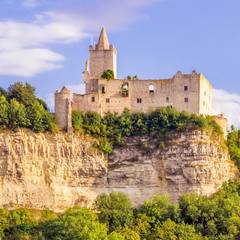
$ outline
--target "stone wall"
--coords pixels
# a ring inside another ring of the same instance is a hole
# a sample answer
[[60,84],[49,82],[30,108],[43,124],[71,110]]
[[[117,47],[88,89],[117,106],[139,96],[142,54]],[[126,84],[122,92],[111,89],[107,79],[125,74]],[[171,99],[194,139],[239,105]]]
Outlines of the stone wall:
[[86,206],[90,206],[98,194],[105,192],[118,191],[127,193],[135,205],[141,204],[146,199],[156,194],[163,194],[168,193],[173,201],[177,200],[180,194],[188,192],[195,192],[200,194],[209,195],[217,191],[222,184],[235,176],[236,169],[229,157],[228,152],[223,140],[204,131],[193,130],[180,133],[169,134],[164,146],[159,147],[158,137],[139,137],[128,139],[126,146],[115,149],[112,155],[108,158],[91,146],[94,141],[87,137],[63,134],[52,135],[48,134],[35,134],[31,132],[0,133],[0,182],[1,186],[0,199],[0,207],[14,207],[19,206],[40,209],[46,208],[60,211],[78,204]]
[[[183,74],[179,71],[172,79],[152,80],[126,80],[118,79],[112,80],[100,79],[97,81],[89,79],[87,82],[88,89],[92,88],[96,91],[89,91],[88,94],[79,96],[75,95],[73,99],[73,103],[74,109],[81,111],[95,111],[103,114],[109,111],[120,113],[126,108],[127,108],[133,112],[144,112],[146,113],[154,110],[160,107],[172,106],[179,111],[186,111],[198,114],[211,114],[211,86],[207,80],[202,75],[195,72],[191,74]],[[128,84],[128,90],[129,88],[128,96],[122,96],[121,91],[123,84]],[[88,101],[89,97],[94,95],[98,94],[98,104]],[[154,90],[150,91],[151,86]]]

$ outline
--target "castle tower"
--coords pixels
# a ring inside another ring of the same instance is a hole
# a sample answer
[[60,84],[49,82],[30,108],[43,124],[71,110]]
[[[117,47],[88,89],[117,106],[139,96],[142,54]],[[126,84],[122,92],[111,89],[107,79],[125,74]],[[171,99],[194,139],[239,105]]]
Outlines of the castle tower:
[[105,28],[102,28],[99,39],[97,44],[93,46],[91,44],[89,48],[90,56],[90,78],[95,79],[93,78],[97,79],[100,78],[103,72],[108,69],[113,71],[114,73],[115,78],[117,78],[117,51],[109,42],[107,34]]
[[67,131],[67,132],[71,132],[72,130],[72,115],[71,98],[71,94],[70,90],[65,87],[64,86],[60,92],[58,91],[55,92],[55,114],[56,120],[60,128],[61,128]]

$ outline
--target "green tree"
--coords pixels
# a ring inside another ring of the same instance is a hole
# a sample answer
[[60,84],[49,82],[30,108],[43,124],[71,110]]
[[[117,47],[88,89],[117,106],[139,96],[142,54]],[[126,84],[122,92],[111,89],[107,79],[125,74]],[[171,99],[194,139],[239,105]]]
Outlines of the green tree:
[[113,79],[115,78],[114,73],[113,71],[108,69],[109,70],[106,70],[102,73],[101,78],[106,79],[108,80]]
[[9,211],[5,209],[0,209],[0,238],[1,240],[4,236],[4,231],[9,225]]
[[0,115],[0,125],[5,126],[7,126],[9,121],[9,104],[5,96],[1,95],[0,98],[0,110],[1,108]]
[[116,192],[113,192],[108,195],[109,194],[102,194],[98,196],[95,202],[96,207],[98,211],[100,222],[105,223],[108,225],[110,231],[130,226],[132,222],[133,218],[133,212],[132,205],[129,199],[125,194]]
[[143,206],[141,206],[138,210],[139,214],[144,214],[150,218],[151,220],[147,222],[151,222],[152,228],[154,228],[160,223],[168,219],[170,219],[176,222],[180,222],[180,210],[178,204],[171,204],[170,201],[169,196],[165,195],[166,196],[156,196],[151,199],[144,202]]
[[33,103],[36,99],[35,92],[35,88],[29,84],[27,83],[24,84],[20,82],[16,82],[8,88],[8,96],[10,100],[12,99],[16,99],[18,102],[23,104],[26,106]]
[[122,236],[122,234],[118,232],[117,232],[113,231],[115,232],[110,233],[108,237],[108,240],[125,240],[124,236]]
[[107,229],[105,225],[99,223],[96,215],[91,210],[82,208],[74,208],[68,210],[56,220],[46,222],[41,225],[41,230],[43,235],[46,239],[59,240],[57,239],[66,240],[107,240]]
[[125,239],[123,240],[140,240],[140,236],[133,230],[129,228],[124,228],[120,230],[117,232],[121,234],[120,235]]
[[82,130],[83,124],[83,114],[81,112],[73,111],[72,114],[72,125],[74,129],[74,130],[78,132]]
[[133,229],[140,235],[141,239],[146,239],[150,236],[151,232],[151,217],[150,217],[145,214],[138,214],[135,218],[134,220],[134,224]]
[[11,129],[15,129],[19,127],[28,127],[30,126],[30,122],[28,118],[27,117],[26,109],[24,105],[20,103],[15,99],[13,99],[10,101],[9,110],[9,126]]
[[239,130],[232,128],[232,131],[228,134],[227,143],[229,151],[231,158],[231,159],[235,161],[239,169],[240,169],[240,130]]
[[0,87],[0,96],[4,96],[6,99],[8,95],[8,93],[4,88]]
[[39,103],[39,101],[34,101],[32,104],[28,105],[27,110],[27,115],[30,121],[30,127],[33,131],[37,132],[41,132],[49,130],[50,132],[52,129],[52,125],[50,125],[54,122],[53,118],[49,112],[44,108],[42,104]]
[[203,239],[201,235],[195,231],[194,227],[184,224],[177,224],[173,221],[169,219],[168,219],[159,226],[153,233],[150,238],[150,240],[199,240]]

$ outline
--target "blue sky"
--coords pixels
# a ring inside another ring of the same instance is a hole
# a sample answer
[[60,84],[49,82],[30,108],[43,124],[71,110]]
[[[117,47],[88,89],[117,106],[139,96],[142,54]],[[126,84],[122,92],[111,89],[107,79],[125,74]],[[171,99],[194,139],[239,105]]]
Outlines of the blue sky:
[[16,81],[22,81],[29,82],[37,88],[38,95],[46,99],[52,105],[52,92],[66,85],[79,92],[82,88],[82,72],[85,60],[88,56],[88,46],[92,40],[97,41],[101,25],[107,28],[110,40],[118,49],[118,74],[120,78],[129,75],[137,75],[141,78],[161,78],[170,77],[180,70],[184,72],[190,72],[194,69],[202,73],[210,80],[214,87],[214,100],[213,113],[219,113],[224,112],[234,124],[240,126],[240,100],[239,75],[240,63],[239,59],[240,53],[240,0],[235,0],[99,0],[0,0],[0,86],[5,87]]

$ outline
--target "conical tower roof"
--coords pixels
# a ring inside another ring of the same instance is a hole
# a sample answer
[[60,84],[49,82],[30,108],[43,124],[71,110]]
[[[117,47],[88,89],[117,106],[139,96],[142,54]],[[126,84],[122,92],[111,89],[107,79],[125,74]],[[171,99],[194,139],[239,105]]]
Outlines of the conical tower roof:
[[110,47],[108,38],[105,28],[103,27],[101,31],[97,46],[98,46],[98,49],[109,49],[109,47]]

